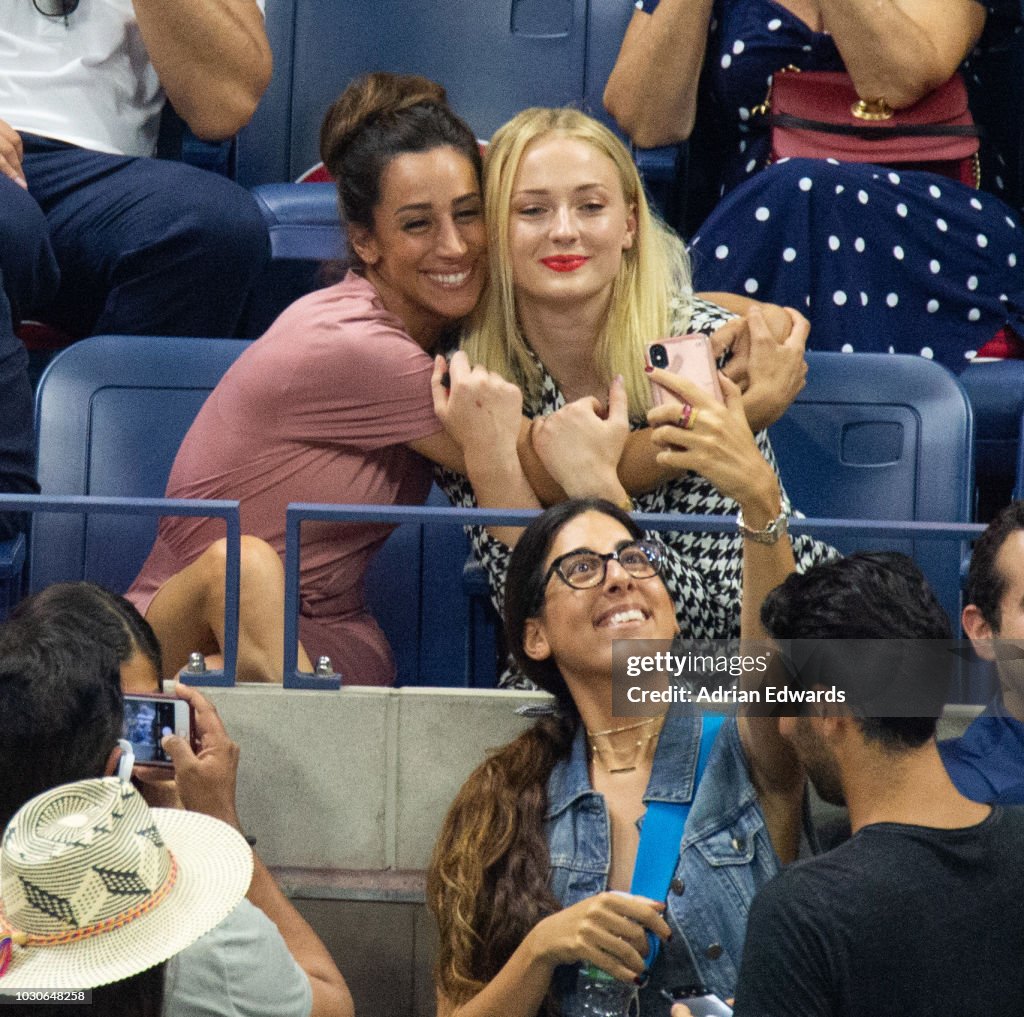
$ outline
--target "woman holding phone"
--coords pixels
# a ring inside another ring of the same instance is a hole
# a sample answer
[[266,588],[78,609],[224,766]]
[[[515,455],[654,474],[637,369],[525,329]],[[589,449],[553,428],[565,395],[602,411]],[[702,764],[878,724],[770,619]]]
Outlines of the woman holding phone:
[[[522,392],[524,411],[535,423],[518,435],[522,461],[536,455],[558,481],[557,445],[570,442],[578,459],[584,455],[580,430],[600,433],[608,407],[623,403],[631,429],[618,470],[630,506],[640,511],[735,515],[738,505],[701,474],[659,459],[644,418],[653,403],[645,363],[645,346],[689,331],[713,336],[718,347],[731,344],[734,356],[726,370],[742,383],[744,408],[753,426],[760,430],[779,417],[804,384],[807,325],[801,316],[720,293],[714,303],[691,295],[688,260],[681,240],[651,214],[633,161],[623,144],[604,125],[574,109],[537,109],[522,112],[496,133],[486,154],[485,199],[490,267],[489,280],[459,354],[451,361],[451,392],[439,386],[440,364],[435,371],[435,404],[456,442],[473,441],[473,432],[454,433],[448,405],[462,390],[498,404],[503,383]],[[673,550],[663,574],[688,636],[724,639],[738,634],[742,554],[738,534],[672,533],[665,536]],[[564,492],[526,489],[514,476],[520,465],[507,456],[478,462],[466,451],[467,479],[447,471],[442,479],[454,503],[496,506],[518,507],[554,501]],[[499,604],[513,534],[474,531],[474,551],[487,570],[493,599]],[[831,548],[802,536],[793,544],[799,569],[834,553]],[[766,432],[758,430],[757,441],[765,460],[778,472]],[[695,587],[681,562],[696,566],[709,582]],[[779,519],[792,510],[783,490]],[[720,304],[749,313],[739,320]],[[687,422],[700,429],[700,411]]]

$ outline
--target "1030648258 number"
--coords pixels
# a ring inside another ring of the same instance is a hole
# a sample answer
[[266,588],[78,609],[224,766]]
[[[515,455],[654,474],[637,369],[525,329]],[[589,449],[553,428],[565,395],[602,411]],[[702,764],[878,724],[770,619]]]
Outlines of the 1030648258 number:
[[92,991],[87,989],[60,989],[4,988],[0,985],[0,1007],[6,1004],[23,1004],[40,1003],[59,1004],[64,1003],[71,1004],[78,1003],[87,1004],[91,1002]]

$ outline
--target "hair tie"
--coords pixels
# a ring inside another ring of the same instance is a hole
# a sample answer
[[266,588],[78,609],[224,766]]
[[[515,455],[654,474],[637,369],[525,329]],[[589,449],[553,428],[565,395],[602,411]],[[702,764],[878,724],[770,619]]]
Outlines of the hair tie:
[[542,704],[524,704],[515,708],[514,713],[518,716],[532,718],[551,716],[560,716],[561,712],[555,704],[540,703]]

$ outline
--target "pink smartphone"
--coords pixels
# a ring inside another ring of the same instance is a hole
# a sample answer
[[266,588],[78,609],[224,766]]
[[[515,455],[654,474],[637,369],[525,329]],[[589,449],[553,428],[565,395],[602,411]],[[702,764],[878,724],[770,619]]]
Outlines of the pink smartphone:
[[[665,369],[696,384],[719,402],[724,402],[710,338],[698,332],[687,335],[668,338],[659,342],[648,344],[645,349],[646,363],[650,366]],[[653,400],[657,406],[668,402],[680,404],[679,398],[653,381],[651,381]]]

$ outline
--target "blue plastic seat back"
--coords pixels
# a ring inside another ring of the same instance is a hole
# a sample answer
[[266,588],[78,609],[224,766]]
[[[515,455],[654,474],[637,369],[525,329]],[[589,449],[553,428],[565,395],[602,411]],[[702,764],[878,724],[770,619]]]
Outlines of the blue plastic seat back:
[[[248,342],[241,340],[100,336],[77,343],[57,356],[41,380],[36,405],[40,483],[45,494],[162,496],[176,451],[204,400]],[[465,684],[465,609],[461,592],[461,568],[468,548],[460,528],[405,524],[394,531],[372,564],[367,576],[367,600],[394,648],[400,681]],[[97,514],[87,515],[35,514],[29,553],[30,588],[34,591],[59,580],[90,579],[121,593],[130,585],[150,550],[157,526],[152,518]],[[423,597],[425,555],[435,562],[428,579],[433,588],[429,600]],[[428,647],[421,662],[420,633],[427,633]],[[450,559],[451,579],[445,580],[442,564]]]
[[451,103],[480,137],[489,137],[498,126],[522,108],[533,105],[560,105],[583,96],[588,0],[451,0],[442,4],[395,0],[296,0],[292,3],[268,0],[267,27],[275,57],[275,76],[251,124],[239,136],[237,172],[245,185],[291,180],[318,160],[319,125],[327,108],[353,77],[366,72],[380,70],[422,74],[445,85]]
[[1012,494],[1013,500],[1024,500],[1024,415],[1022,415],[1019,432],[1019,436],[1016,459],[1016,475],[1014,487]]
[[[97,336],[72,345],[56,357],[40,380],[36,402],[36,425],[39,444],[39,480],[44,494],[161,497],[179,444],[210,390],[246,345],[246,341],[114,336]],[[86,578],[122,593],[132,583],[153,542],[156,524],[152,518],[93,514],[88,516],[35,514],[29,553],[30,588],[35,591],[55,581]]]
[[1020,489],[1020,476],[1016,471],[1020,448],[1021,419],[1024,414],[1024,361],[1006,360],[998,362],[971,364],[959,376],[970,400],[974,414],[976,469],[980,500],[978,508],[980,519],[987,519],[1006,502],[1015,486]]
[[[619,0],[590,0],[587,12],[587,37],[583,108],[603,122],[621,136],[625,136],[614,120],[604,109],[603,93],[619,52],[622,40],[634,12],[633,4]],[[670,223],[675,224],[678,210],[675,206],[680,197],[676,192],[683,182],[677,179],[677,164],[681,147],[673,145],[650,149],[635,149],[634,155],[650,195],[663,215]]]
[[[794,506],[808,516],[860,519],[970,522],[973,502],[973,426],[971,409],[961,384],[946,368],[924,358],[878,354],[811,353],[807,355],[809,369],[806,387],[770,433],[779,460],[781,473]],[[961,544],[949,541],[899,541],[858,538],[839,542],[840,550],[883,548],[903,551],[914,556],[929,578],[956,627],[959,621]]]

